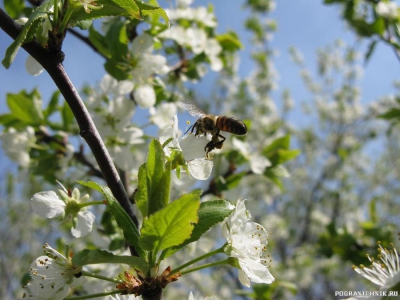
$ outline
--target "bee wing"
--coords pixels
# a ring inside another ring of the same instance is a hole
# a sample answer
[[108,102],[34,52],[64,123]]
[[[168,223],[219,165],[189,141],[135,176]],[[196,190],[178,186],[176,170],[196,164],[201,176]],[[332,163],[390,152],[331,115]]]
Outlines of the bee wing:
[[181,104],[182,108],[189,112],[189,114],[195,117],[201,117],[207,115],[199,109],[198,109],[195,104],[184,102],[179,103]]

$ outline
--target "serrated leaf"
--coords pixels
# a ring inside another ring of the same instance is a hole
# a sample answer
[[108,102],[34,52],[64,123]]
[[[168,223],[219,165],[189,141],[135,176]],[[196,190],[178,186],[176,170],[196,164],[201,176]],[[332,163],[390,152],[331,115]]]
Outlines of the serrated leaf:
[[7,94],[7,103],[10,110],[14,117],[18,119],[28,125],[40,125],[43,120],[43,116],[41,108],[41,99],[38,97],[40,96],[36,90],[35,90],[28,94],[27,92],[23,91],[18,94]]
[[143,249],[152,251],[155,256],[161,250],[182,244],[185,240],[189,238],[193,230],[194,224],[198,222],[198,216],[197,214],[200,202],[200,191],[197,190],[189,194],[184,195],[171,203],[163,209],[151,215],[148,219],[143,221],[143,226],[141,231],[142,235],[139,242]]
[[156,16],[163,18],[169,28],[170,25],[169,20],[169,18],[164,10],[160,7],[151,5],[147,3],[145,3],[141,1],[137,1],[135,0],[136,3],[139,8],[142,15],[145,16],[150,15],[148,16],[158,17]]
[[120,7],[122,8],[131,15],[137,19],[140,19],[140,12],[137,1],[127,0],[111,0],[115,3]]
[[92,20],[100,18],[115,16],[124,16],[128,17],[131,16],[137,19],[140,19],[140,13],[139,9],[134,1],[130,0],[97,0],[96,3],[99,9],[92,9],[88,14],[85,10],[83,6],[75,10],[69,20],[70,26],[74,26],[77,22],[82,21]]
[[130,245],[134,246],[140,257],[146,257],[146,253],[139,245],[139,237],[140,235],[138,229],[135,225],[132,220],[125,211],[113,195],[111,191],[108,187],[102,186],[96,183],[91,181],[87,182],[82,181],[78,181],[79,184],[89,187],[101,192],[106,198],[109,209],[112,214],[118,225],[122,230],[126,240]]
[[135,256],[124,256],[114,255],[113,253],[103,250],[97,249],[93,250],[86,249],[80,252],[75,253],[72,259],[72,263],[77,266],[83,266],[87,265],[104,263],[121,264],[126,264],[136,269],[138,269],[146,273],[149,267],[147,262],[143,258]]
[[161,259],[165,259],[182,248],[188,244],[196,241],[205,233],[212,227],[221,222],[227,217],[231,214],[235,207],[230,202],[223,200],[214,200],[201,203],[198,211],[198,215],[199,219],[198,223],[194,225],[194,228],[190,238],[184,241],[184,243],[174,247],[166,249],[163,253]]
[[47,13],[54,4],[52,1],[47,1],[34,10],[30,16],[28,21],[26,22],[18,36],[7,49],[5,56],[2,62],[3,66],[8,69],[15,58],[18,51],[22,44],[26,42],[27,37],[31,37],[35,34],[30,31],[36,31],[37,27],[33,26],[36,21],[36,26],[38,24],[37,20],[47,18]]
[[170,195],[170,178],[171,168],[170,163],[165,164],[166,158],[162,146],[158,140],[155,139],[150,142],[148,156],[146,165],[147,173],[148,208],[148,216],[163,208],[168,204]]
[[90,181],[86,181],[78,180],[77,183],[82,184],[80,185],[85,186],[87,187],[95,190],[101,193],[103,193],[103,191],[101,187],[102,186],[97,183],[98,182]]

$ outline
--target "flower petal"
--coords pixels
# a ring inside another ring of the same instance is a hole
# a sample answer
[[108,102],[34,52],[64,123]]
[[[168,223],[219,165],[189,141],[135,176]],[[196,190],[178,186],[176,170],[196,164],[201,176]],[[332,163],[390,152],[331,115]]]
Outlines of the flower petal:
[[65,211],[66,204],[60,199],[54,191],[43,191],[45,192],[40,192],[33,195],[31,199],[31,204],[33,211],[37,214],[42,217],[48,218],[52,218],[63,215]]
[[210,177],[212,170],[213,166],[213,162],[204,158],[200,158],[202,159],[195,159],[188,162],[188,166],[191,176],[199,180],[206,180]]
[[43,66],[36,61],[33,57],[29,55],[26,61],[25,66],[28,73],[33,76],[37,76],[41,74],[44,70]]
[[193,134],[188,134],[180,140],[180,144],[185,160],[190,161],[194,159],[203,158],[205,157],[205,146],[210,142],[205,136],[201,136],[197,137]]
[[80,211],[77,216],[76,228],[71,228],[71,232],[74,237],[78,238],[83,237],[90,233],[92,231],[92,227],[95,217],[93,213],[89,211]]
[[260,262],[255,261],[249,258],[245,257],[246,258],[238,258],[239,264],[241,268],[243,271],[252,282],[259,283],[264,283],[271,284],[275,279],[269,271],[268,267],[267,267]]
[[145,108],[153,107],[156,101],[156,97],[153,86],[148,85],[144,85],[140,86],[137,86],[134,90],[134,98],[136,102],[140,107]]
[[249,287],[250,287],[250,282],[251,284],[249,277],[241,270],[238,271],[238,276],[239,280],[244,286]]

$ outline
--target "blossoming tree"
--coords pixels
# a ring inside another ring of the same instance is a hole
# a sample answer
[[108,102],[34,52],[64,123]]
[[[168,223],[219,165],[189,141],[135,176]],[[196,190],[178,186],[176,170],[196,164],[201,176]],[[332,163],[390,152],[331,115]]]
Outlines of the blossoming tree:
[[[395,223],[379,223],[377,214],[389,214],[393,202],[377,207],[377,200],[371,199],[368,222],[349,224],[354,214],[364,212],[363,195],[354,191],[361,188],[370,196],[380,189],[390,191],[392,187],[376,176],[382,163],[370,173],[363,163],[363,146],[377,137],[384,138],[383,130],[373,122],[380,115],[394,121],[398,116],[394,101],[380,100],[379,106],[364,110],[358,102],[357,59],[353,49],[339,43],[319,53],[320,82],[309,74],[299,52],[292,51],[293,60],[299,65],[314,102],[307,109],[312,125],[308,128],[295,128],[286,119],[293,106],[290,93],[283,93],[281,110],[277,108],[270,94],[275,85],[268,34],[274,31],[275,23],[265,18],[274,5],[272,1],[246,1],[246,8],[252,13],[244,26],[252,33],[254,48],[251,56],[258,67],[246,78],[242,79],[237,72],[236,58],[243,46],[236,32],[217,33],[218,22],[212,7],[192,6],[192,1],[178,1],[169,10],[154,0],[146,2],[134,0],[58,0],[22,2],[9,0],[0,11],[0,28],[13,39],[2,61],[4,68],[10,68],[19,50],[29,52],[25,67],[31,75],[38,76],[45,70],[52,79],[56,90],[49,101],[41,101],[40,88],[7,95],[8,112],[0,116],[3,131],[0,136],[5,154],[18,165],[22,188],[18,196],[30,201],[31,211],[43,219],[57,219],[61,222],[33,219],[30,213],[22,220],[22,209],[15,215],[23,229],[3,246],[9,256],[28,249],[31,266],[20,266],[26,274],[19,289],[13,282],[21,279],[23,271],[9,272],[4,284],[22,299],[125,299],[139,297],[143,299],[179,299],[292,298],[294,294],[300,299],[333,299],[333,290],[354,289],[358,279],[347,280],[338,265],[347,263],[349,275],[357,272],[380,286],[380,290],[398,290],[399,261],[397,252],[379,246],[384,267],[369,259],[373,264],[371,268],[362,265],[368,262],[361,250],[372,250],[376,241],[393,239]],[[63,66],[64,59],[72,54],[63,52],[63,42],[73,34],[81,41],[78,47],[88,47],[103,60],[105,74],[96,86],[86,86],[78,92]],[[346,14],[347,22],[366,37],[382,34],[382,41],[398,51],[398,45],[392,36],[398,17],[392,3],[366,3],[375,12],[373,24],[361,23],[359,14]],[[211,129],[199,121],[192,131],[178,120],[189,103],[217,112],[240,119],[247,130],[247,135],[238,137],[221,131],[233,132],[231,123],[221,124],[215,118]],[[193,88],[210,71],[219,73],[218,88],[212,101],[202,101]],[[34,235],[45,237],[44,255],[40,255]],[[295,162],[301,151],[291,148],[291,135],[304,154]],[[336,73],[345,82],[341,85],[333,86]],[[373,41],[366,57],[370,57],[377,41]],[[10,182],[10,188],[20,183]]]

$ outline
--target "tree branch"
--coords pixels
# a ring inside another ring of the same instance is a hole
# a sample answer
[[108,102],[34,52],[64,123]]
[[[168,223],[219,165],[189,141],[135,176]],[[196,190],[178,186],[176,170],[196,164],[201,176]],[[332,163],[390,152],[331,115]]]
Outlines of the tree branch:
[[[127,193],[121,181],[116,169],[106,148],[83,102],[68,76],[62,64],[63,54],[61,51],[53,51],[42,48],[39,44],[34,41],[21,46],[44,67],[51,77],[69,105],[80,128],[80,135],[85,139],[91,150],[98,164],[106,182],[115,197],[136,225],[138,227],[138,221],[128,197]],[[12,38],[16,39],[21,30],[21,26],[15,22],[0,8],[0,28]],[[131,253],[137,255],[136,250],[131,246]]]

